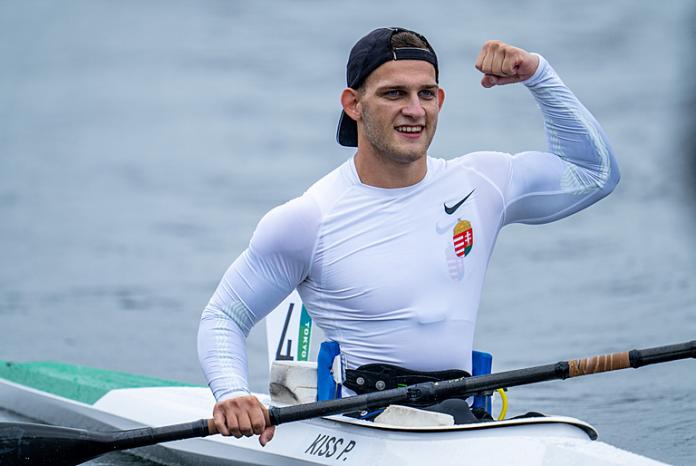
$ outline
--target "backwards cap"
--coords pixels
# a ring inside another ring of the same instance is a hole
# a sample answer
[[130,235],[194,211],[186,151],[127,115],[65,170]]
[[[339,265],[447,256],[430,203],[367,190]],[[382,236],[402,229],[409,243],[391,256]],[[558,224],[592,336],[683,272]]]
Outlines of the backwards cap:
[[[391,60],[421,60],[431,63],[435,69],[436,82],[439,76],[437,57],[434,51],[423,35],[402,28],[394,27],[392,28],[380,28],[371,32],[359,40],[352,48],[348,59],[346,76],[347,80],[347,86],[354,89],[358,89],[369,75],[381,65]],[[357,147],[358,143],[357,132],[357,123],[344,112],[342,112],[339,122],[337,133],[337,140],[339,144],[349,147]],[[420,38],[426,44],[427,48],[406,47],[398,48],[392,48],[392,36],[400,32],[409,32]]]

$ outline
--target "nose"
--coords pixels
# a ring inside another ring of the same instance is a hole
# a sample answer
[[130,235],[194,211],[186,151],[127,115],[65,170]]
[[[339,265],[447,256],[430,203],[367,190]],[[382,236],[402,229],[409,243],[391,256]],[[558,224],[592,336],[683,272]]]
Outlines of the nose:
[[413,118],[420,118],[425,116],[425,111],[417,94],[413,94],[410,98],[406,104],[402,109],[402,113],[406,116]]

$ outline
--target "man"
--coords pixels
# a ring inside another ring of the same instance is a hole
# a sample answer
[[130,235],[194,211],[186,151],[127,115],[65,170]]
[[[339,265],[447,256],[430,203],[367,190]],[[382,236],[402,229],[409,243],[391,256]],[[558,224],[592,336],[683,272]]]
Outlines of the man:
[[543,113],[549,145],[548,152],[525,152],[514,155],[492,152],[477,152],[447,161],[426,156],[446,94],[438,85],[438,57],[424,36],[398,28],[382,28],[363,37],[352,49],[347,66],[347,87],[340,96],[343,109],[337,139],[344,146],[358,146],[355,156],[310,187],[304,195],[270,211],[259,223],[247,250],[230,266],[202,316],[199,334],[199,356],[217,403],[213,415],[219,432],[235,436],[259,434],[263,446],[273,437],[274,428],[265,424],[265,408],[247,391],[245,337],[251,328],[296,287],[313,319],[330,339],[340,343],[343,368],[354,369],[367,363],[387,363],[417,371],[471,370],[471,355],[476,315],[486,268],[500,227],[510,223],[545,223],[570,215],[609,194],[619,180],[618,169],[602,129],[542,57],[494,40],[484,44],[475,66],[483,75],[481,83],[484,87],[521,82],[530,90]]

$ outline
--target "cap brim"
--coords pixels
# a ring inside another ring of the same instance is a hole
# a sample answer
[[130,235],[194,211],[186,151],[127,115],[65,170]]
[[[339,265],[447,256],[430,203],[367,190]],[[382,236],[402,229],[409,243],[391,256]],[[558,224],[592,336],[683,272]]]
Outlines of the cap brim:
[[337,131],[337,141],[340,145],[348,147],[358,147],[357,128],[357,123],[343,111],[340,118]]

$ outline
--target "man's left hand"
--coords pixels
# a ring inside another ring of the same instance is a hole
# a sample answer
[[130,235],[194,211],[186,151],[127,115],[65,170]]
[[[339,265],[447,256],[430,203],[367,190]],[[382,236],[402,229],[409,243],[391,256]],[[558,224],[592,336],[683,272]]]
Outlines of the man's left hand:
[[509,45],[497,40],[486,41],[483,46],[474,66],[485,75],[481,81],[483,87],[489,88],[494,86],[520,82],[530,78],[536,70],[539,64],[539,58],[522,49]]

